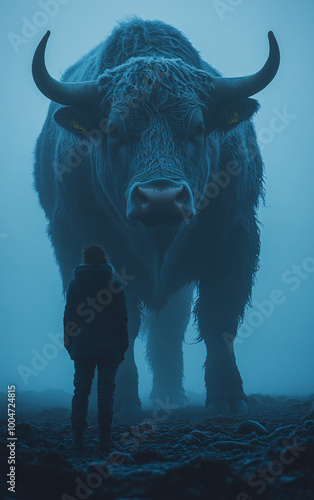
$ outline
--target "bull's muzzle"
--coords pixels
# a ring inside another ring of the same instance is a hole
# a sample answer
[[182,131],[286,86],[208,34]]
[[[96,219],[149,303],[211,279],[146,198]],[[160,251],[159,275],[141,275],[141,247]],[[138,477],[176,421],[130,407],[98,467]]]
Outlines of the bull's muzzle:
[[181,223],[184,219],[192,219],[195,215],[195,211],[192,193],[188,184],[183,181],[179,182],[168,179],[155,179],[151,181],[140,183],[134,183],[129,191],[127,202],[127,217],[131,220],[138,220],[146,227],[158,227],[163,225],[170,226],[176,226]]

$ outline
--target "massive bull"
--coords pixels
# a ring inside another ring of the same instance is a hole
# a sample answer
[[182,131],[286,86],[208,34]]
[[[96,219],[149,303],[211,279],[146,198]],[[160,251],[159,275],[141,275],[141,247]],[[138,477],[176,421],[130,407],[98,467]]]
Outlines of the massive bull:
[[247,413],[246,398],[233,351],[233,342],[250,298],[259,257],[260,237],[256,211],[263,196],[263,165],[252,121],[259,104],[249,97],[265,88],[275,76],[279,65],[279,50],[274,34],[269,33],[269,56],[261,70],[251,76],[226,78],[204,61],[183,34],[174,28],[161,22],[136,19],[118,25],[109,37],[67,71],[61,81],[53,80],[45,67],[45,49],[50,32],[44,36],[35,53],[33,63],[34,80],[41,92],[52,101],[45,124],[37,142],[34,178],[40,201],[49,222],[48,229],[65,290],[71,278],[73,268],[80,263],[82,246],[89,243],[98,243],[104,247],[117,271],[124,273],[129,317],[130,347],[118,374],[117,389],[117,407],[128,412],[139,407],[138,376],[133,353],[134,341],[139,331],[143,306],[146,310],[147,354],[153,374],[152,398],[170,398],[171,403],[184,404],[186,400],[182,383],[183,371],[182,341],[190,315],[193,287],[197,286],[197,299],[194,305],[200,339],[204,340],[207,350],[205,367],[206,403],[211,414]]

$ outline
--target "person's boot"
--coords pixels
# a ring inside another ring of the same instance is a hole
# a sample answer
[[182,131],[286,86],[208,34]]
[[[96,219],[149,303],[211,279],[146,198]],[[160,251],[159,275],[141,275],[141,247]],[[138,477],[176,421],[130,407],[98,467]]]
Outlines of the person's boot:
[[71,449],[80,452],[84,450],[83,436],[83,432],[81,431],[74,431],[73,434],[73,439]]

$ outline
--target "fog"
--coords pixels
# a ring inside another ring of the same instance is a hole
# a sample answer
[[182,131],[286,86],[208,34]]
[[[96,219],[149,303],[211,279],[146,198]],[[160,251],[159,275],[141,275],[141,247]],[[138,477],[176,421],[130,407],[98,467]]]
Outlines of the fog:
[[[313,219],[314,209],[313,120],[314,116],[312,55],[314,3],[310,1],[262,0],[189,1],[185,0],[141,0],[108,2],[103,0],[57,0],[58,12],[46,13],[44,7],[49,0],[2,2],[1,28],[2,72],[2,146],[0,211],[1,299],[1,391],[6,390],[6,384],[16,384],[17,391],[53,389],[73,390],[73,363],[60,342],[64,304],[59,273],[46,232],[46,220],[32,185],[33,158],[34,144],[44,122],[49,102],[36,88],[31,76],[31,61],[36,46],[48,28],[52,32],[47,52],[47,64],[51,74],[58,79],[64,70],[108,35],[117,21],[134,14],[147,19],[160,19],[175,26],[186,34],[205,60],[228,76],[240,76],[255,72],[263,65],[268,53],[267,31],[273,30],[277,38],[282,56],[280,69],[274,81],[256,97],[262,106],[255,121],[266,169],[266,206],[260,209],[259,216],[263,224],[261,262],[253,295],[254,307],[248,310],[236,344],[236,354],[246,393],[257,393],[303,395],[314,392],[313,371],[314,343],[313,327],[314,317],[314,242]],[[186,390],[203,394],[205,349],[203,343],[193,344],[197,334],[191,323],[188,328],[184,350]],[[151,376],[144,358],[145,350],[144,341],[137,339],[136,356],[140,378],[140,395],[145,398],[150,391]]]

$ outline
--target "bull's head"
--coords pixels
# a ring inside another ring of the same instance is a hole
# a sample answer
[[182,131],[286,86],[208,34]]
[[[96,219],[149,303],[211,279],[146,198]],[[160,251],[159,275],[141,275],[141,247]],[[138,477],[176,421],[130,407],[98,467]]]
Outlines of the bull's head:
[[278,69],[280,57],[278,45],[272,32],[268,33],[270,50],[268,58],[262,69],[253,75],[236,78],[215,77],[202,70],[190,66],[180,59],[167,59],[156,57],[142,57],[130,59],[124,64],[106,71],[95,81],[73,82],[58,82],[48,74],[45,64],[45,49],[50,32],[46,33],[37,48],[33,60],[33,74],[35,82],[42,93],[50,99],[65,106],[56,111],[54,117],[57,123],[78,136],[86,129],[97,128],[102,120],[106,122],[106,140],[102,145],[106,159],[98,168],[108,195],[116,206],[123,210],[129,220],[140,221],[145,227],[179,226],[184,217],[194,218],[196,210],[194,192],[201,192],[206,184],[209,174],[209,162],[206,145],[208,135],[216,130],[227,130],[250,118],[257,108],[257,102],[248,98],[264,89],[274,77]]

